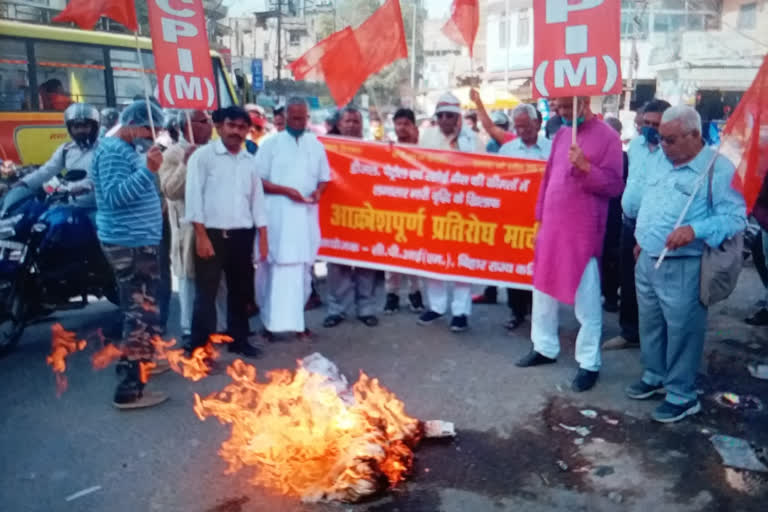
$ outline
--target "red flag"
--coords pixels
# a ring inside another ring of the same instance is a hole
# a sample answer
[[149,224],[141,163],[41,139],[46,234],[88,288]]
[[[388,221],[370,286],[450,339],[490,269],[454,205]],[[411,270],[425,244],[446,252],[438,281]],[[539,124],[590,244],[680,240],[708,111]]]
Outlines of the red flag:
[[400,58],[407,58],[408,52],[399,0],[388,0],[356,29],[346,28],[333,34],[321,41],[288,66],[292,71],[295,79],[309,78],[316,80],[324,78],[331,94],[338,105],[345,105],[351,100],[368,77]]
[[102,15],[120,23],[130,30],[134,31],[138,30],[137,19],[133,0],[71,0],[66,7],[59,15],[51,20],[55,22],[73,22],[83,29],[92,29]]
[[748,213],[752,210],[768,170],[768,56],[766,56],[755,79],[728,120],[722,134],[721,153],[728,157],[736,167],[736,174],[732,185],[744,195]]
[[470,55],[473,56],[473,48],[479,25],[479,9],[478,0],[453,0],[451,12],[451,17],[442,28],[443,33],[450,39],[460,45],[468,46]]

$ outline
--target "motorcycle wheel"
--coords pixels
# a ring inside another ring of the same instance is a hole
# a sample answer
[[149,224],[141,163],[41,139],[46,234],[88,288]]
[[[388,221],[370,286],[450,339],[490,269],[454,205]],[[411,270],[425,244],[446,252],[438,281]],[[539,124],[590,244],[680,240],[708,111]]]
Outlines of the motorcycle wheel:
[[4,357],[15,349],[25,329],[23,296],[16,290],[9,302],[10,306],[9,311],[4,313],[0,317],[0,357]]

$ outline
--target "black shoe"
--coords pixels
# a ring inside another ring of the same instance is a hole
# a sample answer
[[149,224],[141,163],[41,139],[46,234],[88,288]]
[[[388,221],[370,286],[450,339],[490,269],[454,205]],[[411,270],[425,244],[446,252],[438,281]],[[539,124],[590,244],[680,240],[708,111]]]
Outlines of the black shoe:
[[340,315],[330,315],[325,318],[323,323],[323,327],[327,328],[331,328],[335,327],[341,323],[345,319]]
[[579,369],[577,375],[573,381],[571,387],[574,392],[583,392],[592,389],[598,380],[599,375],[599,371],[590,371],[583,369]]
[[457,333],[466,331],[468,328],[468,320],[466,315],[460,315],[452,318],[450,326],[450,331]]
[[750,317],[743,320],[748,324],[754,326],[764,326],[768,325],[768,309],[762,308],[755,313]]
[[156,392],[144,392],[144,384],[140,378],[139,361],[133,361],[123,360],[119,363],[122,367],[123,379],[118,385],[115,392],[113,400],[113,405],[120,409],[130,409],[151,407],[159,404],[167,400],[168,396],[164,393]]
[[513,315],[508,322],[503,325],[506,329],[511,331],[516,329],[522,325],[525,321],[526,318]]
[[417,291],[408,295],[408,297],[410,304],[409,306],[411,311],[415,313],[424,313],[425,307],[423,303],[422,296],[420,291]]
[[655,395],[659,395],[663,396],[665,393],[665,389],[662,384],[656,385],[650,385],[641,380],[629,386],[625,389],[625,393],[629,398],[637,400],[642,400],[650,398]]
[[243,342],[240,343],[234,342],[228,344],[228,351],[231,353],[235,353],[247,357],[258,358],[262,356],[263,354],[262,350],[247,343]]
[[430,310],[421,315],[418,320],[418,324],[423,325],[428,325],[441,318],[443,315]]
[[531,350],[528,354],[515,363],[515,365],[523,368],[555,363],[556,359],[549,358],[540,354],[534,350]]
[[386,299],[384,310],[384,314],[391,315],[399,311],[399,295],[392,293],[388,293]]
[[693,400],[683,404],[673,404],[665,400],[652,414],[652,419],[658,422],[665,423],[670,423],[679,421],[688,416],[696,414],[701,411],[701,406],[699,400]]
[[377,317],[373,315],[365,315],[363,316],[358,316],[358,320],[359,320],[367,326],[370,327],[374,327],[378,325],[379,321]]

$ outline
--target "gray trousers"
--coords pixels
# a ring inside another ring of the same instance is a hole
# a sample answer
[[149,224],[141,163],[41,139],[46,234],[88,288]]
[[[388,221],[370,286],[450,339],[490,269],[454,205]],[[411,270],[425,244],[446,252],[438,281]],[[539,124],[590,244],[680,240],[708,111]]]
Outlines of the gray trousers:
[[327,267],[328,271],[327,277],[328,295],[327,299],[328,307],[328,315],[343,315],[354,303],[357,316],[367,316],[374,315],[376,310],[375,296],[376,274],[374,270],[329,263]]
[[646,384],[655,385],[663,384],[667,392],[666,401],[675,404],[681,404],[697,399],[695,382],[702,355],[706,332],[708,310],[699,301],[701,261],[699,257],[666,258],[658,270],[654,268],[656,260],[642,252],[638,259],[635,271],[639,318],[639,334],[643,361],[645,369],[642,379]]

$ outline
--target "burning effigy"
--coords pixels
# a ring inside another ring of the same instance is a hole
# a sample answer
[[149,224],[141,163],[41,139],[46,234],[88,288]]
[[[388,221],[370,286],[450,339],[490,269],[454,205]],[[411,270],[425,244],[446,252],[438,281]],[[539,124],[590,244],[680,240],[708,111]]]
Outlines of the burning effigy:
[[333,501],[354,502],[396,485],[407,477],[413,468],[414,451],[424,437],[447,437],[455,435],[453,424],[440,421],[423,422],[406,414],[403,402],[374,379],[361,372],[358,381],[351,386],[333,363],[316,352],[300,361],[296,370],[277,370],[266,373],[266,381],[259,382],[256,368],[237,359],[226,371],[233,381],[221,391],[205,398],[195,395],[195,411],[202,421],[211,416],[231,426],[231,437],[222,443],[219,453],[228,464],[228,474],[248,467],[255,468],[253,482],[308,502]]

